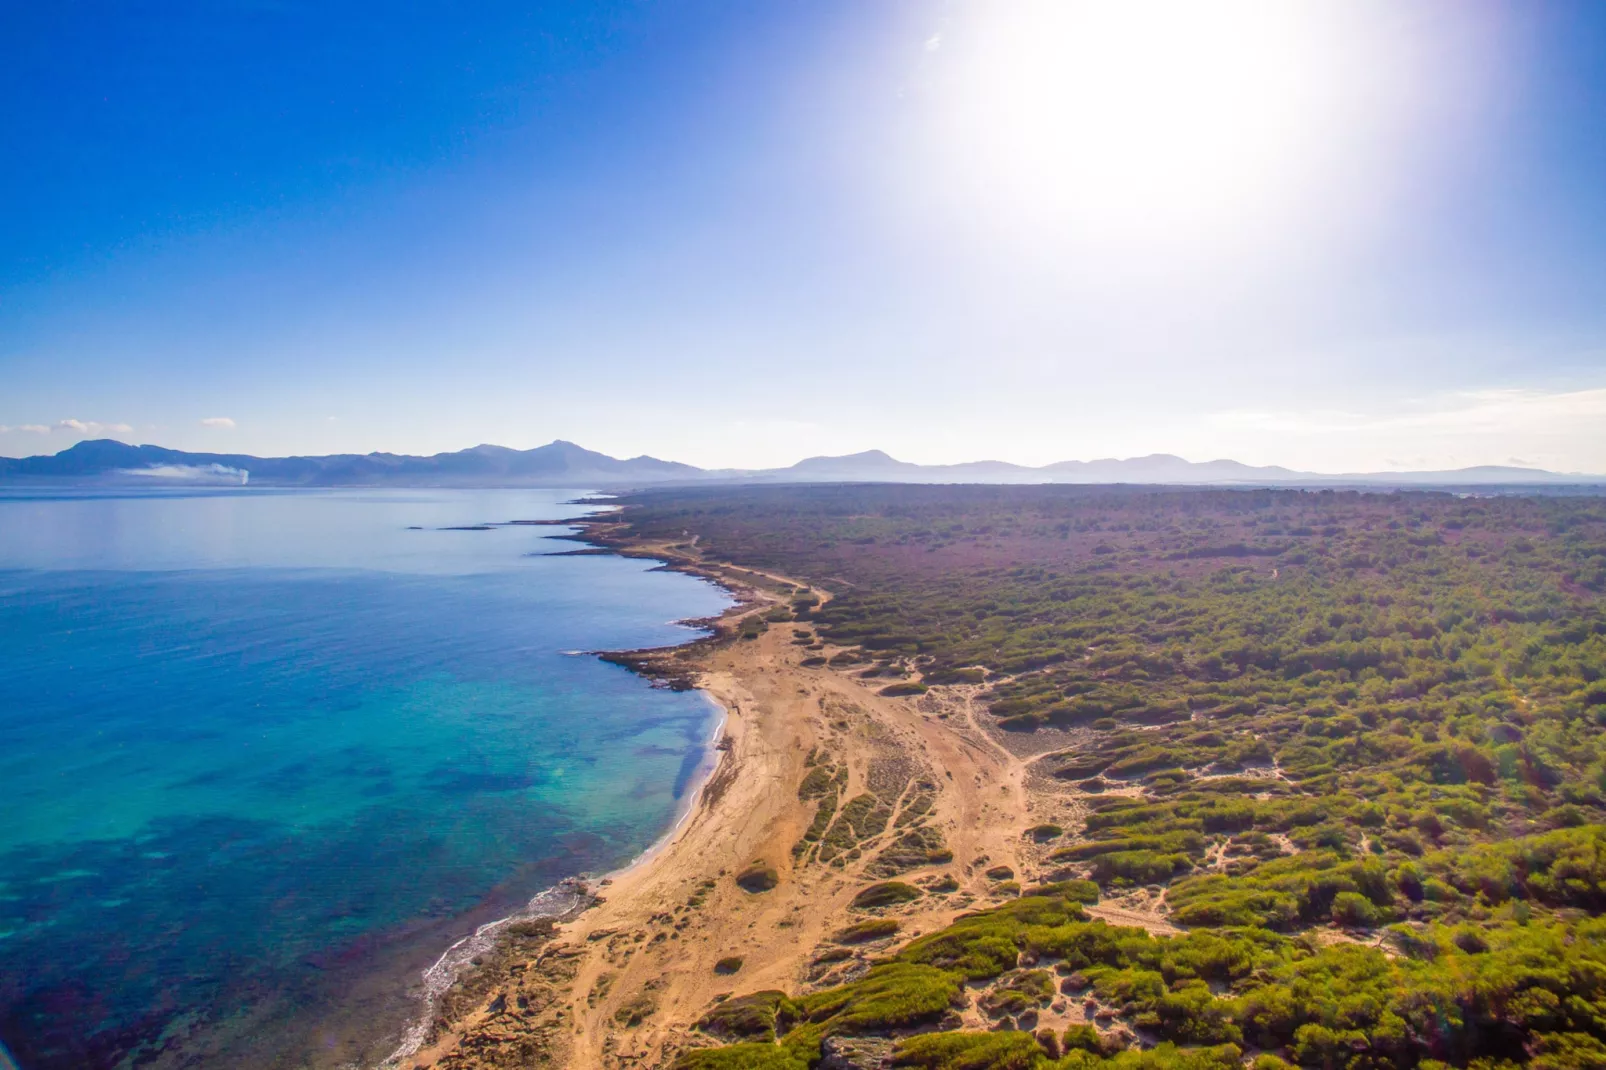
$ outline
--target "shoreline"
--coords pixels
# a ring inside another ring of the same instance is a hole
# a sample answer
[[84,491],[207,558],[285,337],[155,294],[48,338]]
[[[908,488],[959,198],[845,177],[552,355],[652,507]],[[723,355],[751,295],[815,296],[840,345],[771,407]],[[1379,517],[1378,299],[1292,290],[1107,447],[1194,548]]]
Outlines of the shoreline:
[[719,748],[732,712],[711,693],[704,691],[704,695],[719,712],[714,728],[705,744],[705,755],[693,777],[693,784],[676,808],[675,815],[668,829],[627,864],[598,878],[598,883],[611,882],[650,862],[659,854],[669,848],[699,807],[704,790],[716,775],[723,761],[724,752]]
[[600,890],[646,866],[671,846],[699,807],[703,793],[720,768],[724,753],[720,747],[731,711],[711,693],[703,692],[718,713],[713,730],[704,744],[705,756],[699,765],[691,787],[678,803],[669,827],[630,861],[599,876],[583,873],[567,877],[533,895],[522,909],[482,924],[449,946],[434,963],[423,971],[423,991],[419,997],[426,1008],[404,1027],[402,1038],[395,1050],[376,1065],[373,1070],[393,1070],[423,1047],[436,1023],[441,1000],[473,964],[474,958],[493,950],[500,936],[511,926],[525,921],[550,921],[558,923],[574,918],[600,900]]
[[[511,926],[526,921],[548,921],[558,924],[572,920],[604,900],[602,890],[643,871],[670,850],[702,806],[707,791],[727,761],[726,733],[734,707],[709,688],[678,686],[679,677],[669,678],[654,669],[664,660],[697,645],[722,640],[718,625],[728,617],[752,611],[751,592],[737,589],[708,571],[677,567],[673,561],[653,557],[664,568],[691,574],[727,592],[733,604],[719,616],[678,620],[673,623],[701,629],[705,632],[676,645],[619,651],[562,651],[567,655],[594,657],[624,667],[653,685],[700,691],[716,712],[713,728],[703,744],[704,754],[666,829],[650,844],[623,865],[598,876],[582,872],[566,878],[532,896],[523,908],[481,925],[453,943],[422,973],[424,1010],[404,1027],[399,1044],[373,1070],[395,1070],[429,1044],[430,1033],[439,1027],[442,1000],[458,985],[483,954],[493,951]],[[588,518],[569,518],[561,523],[578,529],[574,534],[546,537],[588,543],[584,552],[631,557],[649,556],[621,553],[614,547],[592,543],[585,531]],[[618,515],[618,506],[601,506],[590,522]]]
[[[705,634],[676,645],[619,651],[577,651],[624,667],[658,687],[700,691],[719,712],[694,782],[664,833],[625,865],[600,876],[575,875],[541,895],[566,885],[584,891],[585,901],[576,909],[548,916],[556,928],[547,947],[580,935],[588,916],[602,908],[632,902],[640,886],[650,883],[661,868],[674,868],[683,840],[701,820],[708,819],[734,777],[737,763],[730,733],[744,729],[742,704],[731,688],[711,679],[701,665],[710,653],[734,642],[732,623],[776,602],[776,598],[725,572],[656,548],[624,544],[593,529],[618,525],[618,507],[602,508],[597,514],[567,520],[577,531],[559,538],[580,543],[597,552],[654,561],[658,569],[682,572],[715,585],[729,595],[733,604],[718,616],[680,620],[676,623],[704,629]],[[403,1044],[374,1070],[395,1070],[434,1065],[431,1048],[440,1048],[440,1032],[465,1034],[461,1022],[442,1021],[441,1004],[452,991],[472,981],[472,957],[462,949],[493,950],[512,924],[537,915],[523,911],[484,925],[452,946],[426,974],[437,970],[456,954],[450,982],[426,995],[431,1008],[410,1026]],[[586,932],[582,939],[595,940],[597,932]]]
[[[556,921],[585,908],[590,896],[581,877],[570,877],[534,895],[523,909],[480,926],[448,947],[434,963],[423,971],[425,1010],[404,1028],[401,1042],[396,1049],[376,1066],[375,1070],[390,1070],[412,1056],[423,1046],[436,1022],[441,998],[460,981],[463,971],[472,964],[473,958],[491,950],[502,933],[510,926],[522,921],[549,920]],[[541,902],[551,896],[550,904]]]

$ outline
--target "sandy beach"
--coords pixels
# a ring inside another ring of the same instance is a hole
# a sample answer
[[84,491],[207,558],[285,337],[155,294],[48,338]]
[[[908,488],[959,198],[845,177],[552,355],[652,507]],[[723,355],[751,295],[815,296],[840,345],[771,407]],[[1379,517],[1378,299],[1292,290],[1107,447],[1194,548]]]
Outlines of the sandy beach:
[[[595,884],[596,905],[560,923],[531,923],[479,958],[446,996],[427,1042],[397,1065],[412,1070],[542,1066],[596,1068],[668,1066],[680,1050],[713,1042],[695,1032],[695,1022],[723,996],[773,988],[800,991],[853,978],[880,952],[949,923],[959,913],[1003,900],[1045,873],[1044,852],[1025,832],[1042,822],[1076,823],[1081,792],[1032,775],[1033,758],[1067,742],[1053,733],[1013,747],[979,727],[973,687],[940,688],[914,697],[884,697],[885,679],[864,679],[848,667],[821,664],[841,649],[819,644],[807,622],[776,622],[754,639],[733,638],[746,620],[782,604],[794,581],[697,559],[695,551],[659,545],[619,545],[601,520],[590,525],[590,534],[632,556],[650,556],[721,583],[741,599],[716,625],[716,639],[639,655],[641,672],[695,681],[728,710],[717,764],[674,834],[637,864]],[[799,789],[816,769],[831,773],[842,800],[871,796],[900,817],[827,860],[823,846],[800,851],[819,803]],[[832,938],[866,916],[849,905],[866,886],[893,877],[939,893],[877,914],[897,921],[898,931],[875,941],[841,942]],[[1169,928],[1144,902],[1107,902],[1092,909],[1124,922]],[[894,863],[908,814],[919,813],[923,856]],[[737,877],[773,869],[774,886],[748,891]]]

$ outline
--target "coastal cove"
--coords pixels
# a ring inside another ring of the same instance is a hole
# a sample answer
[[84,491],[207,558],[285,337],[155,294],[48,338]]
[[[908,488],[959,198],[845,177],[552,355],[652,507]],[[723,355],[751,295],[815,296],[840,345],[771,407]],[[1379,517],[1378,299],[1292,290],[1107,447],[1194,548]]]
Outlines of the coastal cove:
[[471,491],[255,492],[31,494],[0,497],[0,769],[10,788],[0,829],[0,1038],[24,1070],[131,1065],[261,1067],[378,1065],[420,1013],[423,972],[451,945],[568,877],[618,870],[659,840],[684,811],[708,765],[721,712],[705,693],[656,688],[637,674],[576,651],[672,646],[698,635],[681,621],[718,615],[731,599],[712,584],[621,556],[565,553],[573,492]]

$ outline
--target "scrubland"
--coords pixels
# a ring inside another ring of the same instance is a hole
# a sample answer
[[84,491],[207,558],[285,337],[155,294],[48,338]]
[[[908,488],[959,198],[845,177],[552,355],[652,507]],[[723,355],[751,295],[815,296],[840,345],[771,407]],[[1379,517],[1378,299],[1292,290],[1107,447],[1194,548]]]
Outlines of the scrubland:
[[[1502,1067],[1606,1066],[1606,506],[1599,498],[1128,488],[845,486],[664,490],[627,497],[622,515],[592,525],[594,539],[750,588],[750,599],[706,646],[673,654],[664,675],[689,682],[716,660],[733,679],[765,679],[788,734],[767,770],[774,817],[711,876],[722,917],[740,926],[745,966],[698,982],[671,1009],[609,1027],[611,1040],[590,1050],[599,1064],[722,1067],[903,1066],[967,1070],[1064,1067]],[[767,888],[734,883],[756,866]],[[759,921],[762,901],[787,906]]]

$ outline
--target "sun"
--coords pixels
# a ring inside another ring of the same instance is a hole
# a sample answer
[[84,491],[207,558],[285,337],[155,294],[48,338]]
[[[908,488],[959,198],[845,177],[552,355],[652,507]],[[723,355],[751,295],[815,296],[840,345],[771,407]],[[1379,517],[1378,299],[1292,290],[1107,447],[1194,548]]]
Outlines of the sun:
[[1124,241],[1183,238],[1249,226],[1308,185],[1311,177],[1349,166],[1344,155],[1358,151],[1354,132],[1388,65],[1363,39],[1365,0],[1013,0],[965,6],[928,45],[926,92],[934,103],[932,132],[947,170],[995,216],[1026,226],[1064,229],[1085,238]]

